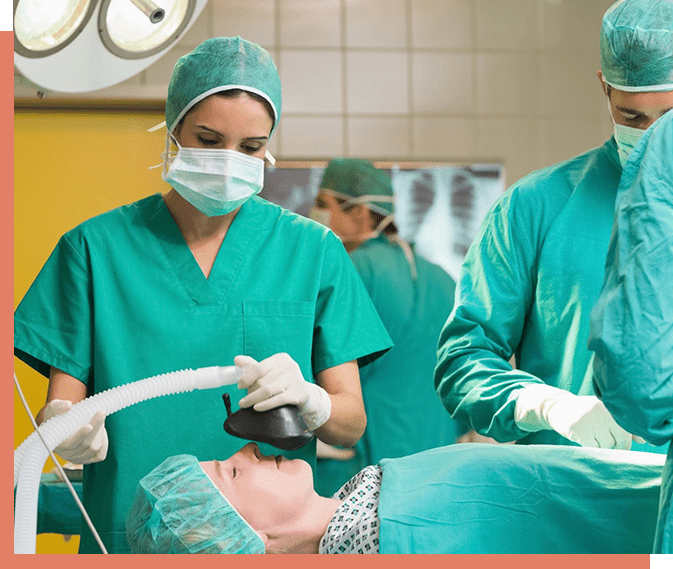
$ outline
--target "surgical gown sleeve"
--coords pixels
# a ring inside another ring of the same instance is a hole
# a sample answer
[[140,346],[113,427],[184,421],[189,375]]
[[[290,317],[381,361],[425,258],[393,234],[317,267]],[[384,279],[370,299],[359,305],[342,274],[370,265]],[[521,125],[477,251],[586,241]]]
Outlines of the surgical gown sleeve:
[[528,311],[533,293],[535,255],[534,246],[522,228],[530,228],[534,221],[530,206],[521,208],[519,193],[510,189],[490,212],[482,225],[478,236],[469,251],[461,271],[456,299],[456,305],[439,338],[438,361],[435,373],[435,384],[442,400],[454,419],[461,421],[480,433],[500,441],[516,439],[528,434],[519,430],[514,421],[513,414],[515,400],[509,397],[515,389],[539,380],[525,372],[514,370],[509,362],[522,336],[525,316]]
[[619,187],[618,204],[602,293],[592,313],[592,331],[589,346],[596,354],[594,360],[594,383],[606,406],[624,428],[655,444],[662,444],[673,439],[673,112],[669,112],[645,133],[629,158]]

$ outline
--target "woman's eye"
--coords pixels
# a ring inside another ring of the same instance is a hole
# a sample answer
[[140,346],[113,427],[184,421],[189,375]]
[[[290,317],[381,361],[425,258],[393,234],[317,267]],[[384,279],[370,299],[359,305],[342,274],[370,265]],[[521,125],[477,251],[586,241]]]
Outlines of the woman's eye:
[[208,146],[212,146],[217,144],[218,142],[217,140],[211,139],[207,139],[202,137],[198,137],[199,142],[204,145]]
[[243,146],[243,150],[249,153],[254,153],[260,150],[260,147],[247,146]]
[[234,466],[232,473],[232,478],[235,478],[237,474],[237,470]]

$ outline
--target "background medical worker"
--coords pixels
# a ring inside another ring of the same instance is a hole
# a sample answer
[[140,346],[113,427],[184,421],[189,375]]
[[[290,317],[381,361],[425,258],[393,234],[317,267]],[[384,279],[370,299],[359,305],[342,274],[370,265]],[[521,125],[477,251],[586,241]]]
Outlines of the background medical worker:
[[[599,77],[614,124],[614,136],[603,145],[562,163],[537,171],[519,181],[492,207],[466,257],[459,279],[456,306],[441,334],[435,380],[438,392],[453,417],[500,441],[518,440],[523,443],[568,444],[613,448],[631,448],[632,436],[616,423],[603,404],[593,395],[591,353],[587,348],[590,312],[600,293],[615,208],[615,199],[624,163],[637,138],[673,105],[673,0],[626,0],[615,3],[603,16],[600,44],[602,72]],[[513,354],[516,358],[516,370],[508,363]],[[633,448],[654,449],[634,443]]]
[[[311,429],[328,443],[353,445],[366,425],[357,368],[379,357],[392,344],[340,241],[324,227],[256,197],[262,186],[265,148],[281,114],[281,88],[277,69],[266,50],[238,37],[209,39],[177,62],[169,86],[166,108],[167,135],[177,144],[178,152],[164,155],[163,179],[173,188],[93,218],[65,234],[15,312],[15,355],[49,378],[47,403],[39,415],[45,419],[62,412],[87,396],[128,382],[184,368],[237,364],[244,369],[238,388],[230,388],[234,402],[261,410],[287,403],[296,404]],[[84,503],[109,552],[128,552],[123,522],[139,479],[171,453],[188,452],[203,459],[238,450],[242,442],[224,433],[221,392],[212,390],[152,400],[106,418],[99,416],[56,450],[64,459],[84,463]],[[79,552],[99,552],[90,532],[84,527]],[[294,453],[315,465],[314,442]]]
[[[607,258],[606,273],[602,292],[592,312],[590,346],[596,353],[593,366],[596,388],[608,410],[625,429],[659,444],[673,439],[673,113],[669,113],[660,119],[644,134],[626,162],[619,188],[617,213]],[[671,446],[663,475],[658,527],[654,553],[673,553],[673,448]],[[668,57],[673,58],[673,48]]]
[[331,160],[323,175],[312,217],[330,227],[343,242],[394,344],[389,352],[361,372],[361,381],[367,420],[366,432],[356,446],[357,456],[348,461],[318,460],[316,487],[324,495],[331,496],[339,487],[366,465],[375,464],[383,458],[394,458],[453,443],[463,430],[446,413],[432,386],[432,376],[436,355],[437,340],[442,327],[453,306],[455,282],[444,270],[417,255],[411,246],[399,237],[394,221],[394,203],[392,182],[388,174],[363,159],[339,158]]

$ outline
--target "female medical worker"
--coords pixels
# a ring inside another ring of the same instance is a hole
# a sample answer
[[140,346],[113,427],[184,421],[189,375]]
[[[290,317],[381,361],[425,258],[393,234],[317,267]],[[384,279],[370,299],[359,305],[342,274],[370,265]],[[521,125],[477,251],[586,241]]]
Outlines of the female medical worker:
[[[357,368],[374,360],[392,345],[341,243],[328,229],[256,197],[262,186],[265,148],[281,114],[280,79],[270,55],[257,45],[238,38],[211,38],[177,61],[170,83],[166,105],[166,129],[178,148],[176,156],[165,154],[163,177],[173,188],[91,219],[65,234],[15,312],[15,355],[50,379],[44,418],[58,414],[86,396],[125,383],[180,369],[232,364],[234,360],[244,371],[238,386],[249,390],[239,404],[261,410],[288,403],[297,404],[311,429],[327,443],[353,445],[366,426]],[[128,552],[123,523],[139,479],[171,453],[189,452],[203,459],[238,450],[243,442],[224,433],[221,392],[211,390],[152,400],[112,415],[104,424],[100,416],[56,450],[62,457],[85,464],[84,503],[109,552]],[[80,553],[99,552],[90,532],[83,530]],[[315,466],[315,442],[287,456],[300,456]],[[232,386],[232,398],[236,402],[246,393]]]
[[398,235],[394,220],[393,186],[390,176],[367,161],[350,158],[337,158],[330,161],[325,171],[312,215],[329,227],[342,239],[354,265],[395,345],[390,351],[361,373],[361,381],[367,420],[365,433],[356,446],[357,456],[348,461],[318,459],[316,487],[323,495],[330,496],[347,480],[365,466],[373,464],[384,458],[395,458],[454,443],[464,429],[446,413],[433,387],[432,380],[438,336],[453,306],[455,282],[443,269],[421,257]]
[[[600,42],[602,73],[598,73],[615,125],[614,137],[599,148],[527,176],[510,188],[489,213],[466,257],[457,287],[456,306],[440,337],[435,382],[439,393],[453,417],[469,424],[476,431],[502,442],[516,440],[522,443],[557,444],[623,448],[632,446],[632,436],[618,425],[592,391],[591,353],[587,348],[590,312],[600,293],[622,166],[636,138],[673,106],[673,0],[626,0],[615,3],[603,17]],[[663,452],[667,449],[633,443],[633,449]],[[508,363],[515,353],[516,370]]]
[[[591,314],[591,332],[589,348],[595,351],[593,370],[596,389],[608,410],[624,428],[658,444],[673,440],[673,112],[669,112],[655,123],[641,138],[626,163],[619,188],[618,207],[607,259],[605,279],[602,292]],[[673,447],[671,445],[664,470],[657,533],[654,546],[654,553],[673,553]],[[668,57],[673,58],[673,49]]]

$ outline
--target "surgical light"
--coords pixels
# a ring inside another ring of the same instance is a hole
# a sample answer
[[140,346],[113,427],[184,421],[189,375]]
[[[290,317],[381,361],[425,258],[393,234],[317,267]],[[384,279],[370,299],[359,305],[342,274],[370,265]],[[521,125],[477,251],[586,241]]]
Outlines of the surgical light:
[[193,3],[188,0],[161,0],[165,8],[161,8],[152,2],[137,0],[103,0],[99,16],[99,26],[101,38],[107,49],[121,57],[132,58],[145,57],[162,50],[185,27]]
[[186,32],[206,5],[208,0],[14,0],[14,16],[15,78],[44,92],[78,93],[97,90],[125,81],[148,67],[170,49]]

